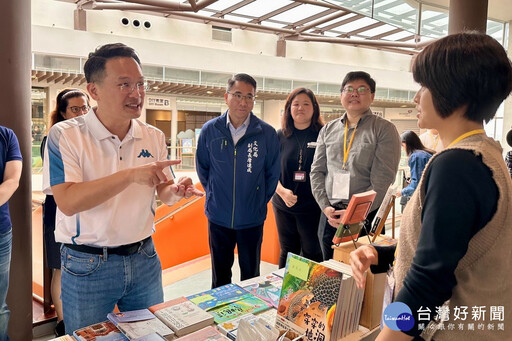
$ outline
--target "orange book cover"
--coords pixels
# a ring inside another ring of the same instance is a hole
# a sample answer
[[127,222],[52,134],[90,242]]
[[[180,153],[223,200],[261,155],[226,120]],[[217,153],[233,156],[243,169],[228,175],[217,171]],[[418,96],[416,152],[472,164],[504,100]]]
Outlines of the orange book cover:
[[365,192],[354,194],[351,198],[342,218],[339,226],[333,239],[333,243],[337,244],[355,239],[358,237],[363,222],[366,218],[374,201],[376,193],[373,189]]

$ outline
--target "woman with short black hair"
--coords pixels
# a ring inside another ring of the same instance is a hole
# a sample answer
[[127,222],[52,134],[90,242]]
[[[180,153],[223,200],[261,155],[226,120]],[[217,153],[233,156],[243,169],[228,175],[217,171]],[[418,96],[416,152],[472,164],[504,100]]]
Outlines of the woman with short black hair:
[[[410,340],[421,335],[424,339],[447,340],[504,340],[510,338],[510,332],[496,326],[490,328],[492,312],[504,312],[498,317],[505,325],[512,308],[512,205],[512,182],[503,159],[501,145],[486,135],[482,125],[493,118],[499,105],[512,92],[512,66],[505,50],[495,39],[484,34],[471,32],[451,35],[431,43],[416,58],[412,69],[414,78],[421,86],[414,99],[417,105],[419,128],[437,129],[446,149],[435,154],[425,169],[417,188],[403,213],[397,249],[374,246],[364,246],[351,253],[352,269],[359,286],[364,284],[363,272],[372,264],[372,272],[385,271],[396,261],[388,277],[391,297],[395,301],[408,305],[414,319],[408,328],[396,328],[384,314],[384,327],[377,340]],[[486,313],[484,328],[471,328],[475,308]],[[434,321],[437,312],[441,317]]]

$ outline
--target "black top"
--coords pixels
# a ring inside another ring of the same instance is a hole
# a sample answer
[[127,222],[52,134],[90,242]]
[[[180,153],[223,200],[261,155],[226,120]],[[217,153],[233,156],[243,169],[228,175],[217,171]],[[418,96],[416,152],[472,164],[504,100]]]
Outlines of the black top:
[[[311,125],[307,129],[301,130],[294,128],[292,133],[287,139],[283,134],[281,130],[277,132],[280,144],[281,161],[280,159],[281,170],[280,181],[282,186],[293,191],[298,197],[297,203],[291,207],[287,207],[279,195],[276,192],[272,198],[272,203],[279,208],[291,212],[301,212],[305,213],[307,209],[313,205],[318,206],[312,194],[309,175],[315,149],[307,147],[308,142],[316,142],[318,134]],[[306,171],[305,182],[294,182],[294,172],[298,170],[299,164],[300,150],[302,150],[302,158],[301,171]]]
[[[432,320],[436,314],[436,309],[451,297],[453,288],[458,284],[454,273],[459,261],[466,255],[469,242],[473,236],[489,222],[496,212],[499,193],[491,171],[482,161],[481,156],[476,156],[472,151],[460,150],[451,150],[443,153],[434,159],[425,174],[425,201],[421,216],[422,226],[417,248],[411,267],[404,280],[403,288],[396,296],[396,301],[405,303],[410,307],[417,322],[416,312],[422,307],[430,309]],[[376,247],[379,255],[379,266],[372,267],[372,271],[387,270],[393,261],[394,247]],[[420,335],[417,325],[405,334]]]

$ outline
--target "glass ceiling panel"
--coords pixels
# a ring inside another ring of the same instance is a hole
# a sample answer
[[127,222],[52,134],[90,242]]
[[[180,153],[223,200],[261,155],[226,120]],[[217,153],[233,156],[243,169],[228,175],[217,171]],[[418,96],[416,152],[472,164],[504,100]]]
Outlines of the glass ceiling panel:
[[286,26],[286,24],[278,23],[271,21],[262,21],[262,23],[261,24],[265,26],[277,28],[282,28]]
[[422,9],[421,22],[420,34],[423,36],[428,36],[436,38],[446,36],[448,33],[448,10],[440,8],[424,5]]
[[372,0],[328,0],[330,1],[325,0],[323,1],[329,3],[346,8],[358,13],[367,15],[371,15],[372,11]]
[[402,31],[402,32],[395,33],[384,37],[382,38],[383,40],[396,41],[409,36],[411,35],[411,33],[406,31]]
[[311,16],[319,13],[326,10],[324,7],[314,5],[304,4],[299,6],[271,18],[274,20],[282,21],[292,23],[296,22]]
[[366,37],[371,37],[382,34],[383,33],[392,31],[396,29],[396,27],[386,24],[383,25],[360,33],[359,34]]
[[330,21],[316,26],[321,28],[334,24],[334,23],[343,21],[352,17],[356,16],[358,14],[352,13],[348,13],[350,14],[345,15],[342,17],[335,20]]
[[233,13],[237,14],[241,14],[254,17],[260,17],[266,14],[283,7],[288,5],[293,2],[289,0],[273,0],[271,1],[266,1],[264,2],[256,1],[240,8],[233,12]]
[[366,17],[359,19],[341,26],[336,27],[336,30],[339,31],[346,32],[350,32],[358,29],[378,22],[379,21]]
[[418,9],[419,5],[417,3],[413,2],[404,3],[403,0],[375,0],[374,18],[395,26],[399,27],[412,32],[416,31],[416,25]]
[[240,2],[240,0],[219,0],[206,7],[207,9],[211,9],[217,11],[221,11],[234,5]]
[[254,18],[248,18],[244,16],[245,17],[240,16],[230,15],[231,14],[228,14],[224,15],[224,17],[226,20],[230,20],[235,21],[242,22],[246,23],[252,20]]
[[491,36],[503,45],[504,24],[495,21],[489,20],[487,20],[487,29],[486,33]]

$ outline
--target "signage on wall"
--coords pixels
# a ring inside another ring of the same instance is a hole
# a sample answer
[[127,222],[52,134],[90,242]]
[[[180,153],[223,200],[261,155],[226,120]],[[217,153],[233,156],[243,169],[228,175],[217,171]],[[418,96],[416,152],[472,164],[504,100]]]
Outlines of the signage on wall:
[[158,109],[171,110],[170,99],[163,97],[147,96],[147,109]]

